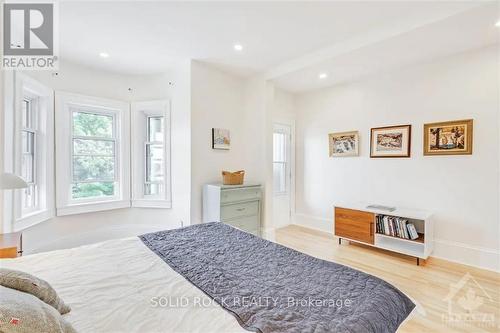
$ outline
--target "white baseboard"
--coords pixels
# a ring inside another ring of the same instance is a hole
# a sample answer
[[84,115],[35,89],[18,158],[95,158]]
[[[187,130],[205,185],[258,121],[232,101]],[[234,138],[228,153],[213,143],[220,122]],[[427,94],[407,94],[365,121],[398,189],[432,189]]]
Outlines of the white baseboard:
[[440,239],[434,239],[434,250],[431,256],[434,257],[458,263],[493,271],[500,272],[500,251],[493,249],[475,246],[463,243]]
[[[441,239],[434,239],[434,250],[431,256],[457,263],[493,271],[500,272],[500,251],[493,249],[487,248]],[[312,229],[332,233],[333,227],[333,218],[328,218],[296,213],[294,220],[294,224],[295,224]]]
[[275,241],[275,232],[276,228],[270,228],[272,227],[267,228],[265,227],[261,229],[262,237],[266,239],[271,241]]
[[331,233],[333,232],[333,219],[329,219],[327,218],[309,215],[298,213],[294,215],[293,223],[298,225],[303,226],[308,228]]
[[23,246],[24,254],[31,254],[49,251],[71,248],[95,243],[113,239],[132,237],[147,233],[170,229],[164,225],[142,224],[126,224],[122,225],[118,225],[104,226],[90,230],[69,233],[65,232],[51,234],[51,237],[38,237],[40,234],[29,229],[23,232]]

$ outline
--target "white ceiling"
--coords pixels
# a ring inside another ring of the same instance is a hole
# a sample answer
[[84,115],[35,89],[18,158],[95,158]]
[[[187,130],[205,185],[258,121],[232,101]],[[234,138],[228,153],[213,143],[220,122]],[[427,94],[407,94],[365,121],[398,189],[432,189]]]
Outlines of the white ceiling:
[[[338,49],[336,53],[331,56],[326,55],[321,59],[304,66],[286,71],[286,67],[273,77],[276,86],[291,92],[303,92],[357,79],[375,73],[384,72],[465,51],[499,43],[500,29],[494,25],[500,19],[497,4],[478,7],[414,29],[397,31],[388,38],[371,43],[362,44],[357,48]],[[328,77],[324,79],[319,79],[319,73],[327,73]],[[307,59],[307,55],[300,63],[304,64]]]
[[[414,61],[415,55],[430,56],[432,52],[422,52],[422,48],[427,46],[426,38],[430,38],[432,46],[456,48],[464,48],[460,43],[440,43],[440,37],[429,31],[420,34],[418,44],[406,45],[400,36],[395,38],[395,43],[380,41],[390,26],[393,32],[420,26],[449,17],[478,5],[478,1],[460,2],[425,1],[310,2],[237,2],[114,2],[67,1],[60,3],[60,59],[90,67],[127,74],[148,74],[166,71],[178,60],[190,58],[204,61],[232,73],[245,76],[257,73],[268,73],[268,78],[275,79],[278,86],[294,91],[311,89],[317,86],[317,73],[318,69],[331,71],[330,79],[320,84],[332,84],[338,78],[349,77],[351,72],[366,72],[366,66],[384,67],[384,61],[403,62],[403,57]],[[330,52],[338,45],[348,45],[350,40],[381,31],[374,49],[367,45],[370,38],[365,38],[364,46],[378,58],[368,61],[361,51],[353,52],[356,57],[352,59],[344,52],[349,48],[338,48],[334,53]],[[232,50],[235,41],[245,46],[243,51],[239,53]],[[441,37],[447,37],[464,31],[453,29]],[[105,59],[99,57],[99,52],[107,52],[110,56]],[[474,39],[477,34],[470,35],[464,27],[466,37]]]

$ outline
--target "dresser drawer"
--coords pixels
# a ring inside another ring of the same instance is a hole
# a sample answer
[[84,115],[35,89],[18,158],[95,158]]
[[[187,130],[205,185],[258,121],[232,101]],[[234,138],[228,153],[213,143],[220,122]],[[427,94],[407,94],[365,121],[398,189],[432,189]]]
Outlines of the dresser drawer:
[[356,240],[370,244],[374,244],[374,214],[372,213],[335,207],[335,235],[341,237],[350,238],[348,239]]
[[252,187],[248,188],[225,189],[221,191],[221,204],[232,202],[245,201],[256,200],[260,200],[261,196],[261,191],[260,187]]
[[236,219],[225,221],[223,222],[225,223],[235,227],[258,236],[260,235],[260,221],[258,216],[250,216],[248,217],[244,217]]
[[343,208],[339,207],[335,207],[335,219],[346,219],[357,222],[364,223],[373,223],[374,221],[374,214],[369,212],[360,211],[356,210]]
[[253,201],[251,202],[247,202],[232,204],[228,204],[221,206],[221,220],[223,221],[240,217],[248,216],[259,215],[259,201]]

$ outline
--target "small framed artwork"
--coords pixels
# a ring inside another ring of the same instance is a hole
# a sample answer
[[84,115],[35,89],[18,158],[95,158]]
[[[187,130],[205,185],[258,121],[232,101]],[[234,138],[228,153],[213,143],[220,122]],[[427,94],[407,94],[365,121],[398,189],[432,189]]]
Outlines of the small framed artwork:
[[460,120],[434,123],[424,124],[424,155],[467,155],[472,154],[473,138],[473,119],[468,119],[466,120]]
[[359,131],[350,131],[352,132],[330,133],[329,136],[329,157],[335,157],[358,156],[359,152]]
[[397,125],[399,126],[394,126],[374,128],[371,129],[370,156],[372,158],[406,157],[410,157],[411,147],[411,125]]
[[212,128],[212,148],[214,149],[225,150],[229,150],[230,148],[230,131],[226,129]]

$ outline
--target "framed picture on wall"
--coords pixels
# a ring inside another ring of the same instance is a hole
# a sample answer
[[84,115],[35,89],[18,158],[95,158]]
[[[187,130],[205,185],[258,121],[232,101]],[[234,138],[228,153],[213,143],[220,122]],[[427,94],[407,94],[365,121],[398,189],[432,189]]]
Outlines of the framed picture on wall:
[[380,127],[371,129],[370,148],[370,158],[376,158],[405,157],[410,157],[411,147],[411,125],[397,125],[399,126]]
[[473,119],[468,119],[466,120],[460,120],[434,123],[424,124],[424,155],[465,155],[472,154],[473,138]]
[[350,131],[352,132],[330,133],[329,136],[329,157],[335,157],[358,156],[359,152],[359,131]]
[[212,148],[214,149],[225,150],[229,150],[230,148],[230,132],[228,129],[212,128]]

